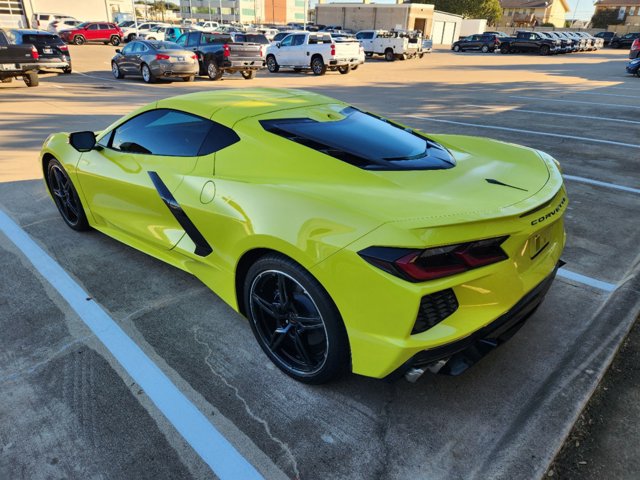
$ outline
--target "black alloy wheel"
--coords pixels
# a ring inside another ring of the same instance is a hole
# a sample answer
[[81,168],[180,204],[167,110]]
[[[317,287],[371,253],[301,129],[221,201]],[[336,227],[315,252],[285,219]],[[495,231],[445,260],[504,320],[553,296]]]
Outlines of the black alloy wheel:
[[89,225],[85,214],[77,193],[71,181],[63,167],[56,159],[51,159],[48,164],[47,169],[47,184],[56,205],[63,219],[68,226],[75,230],[81,231],[89,229]]
[[542,45],[540,48],[540,54],[544,56],[547,55],[549,55],[550,51],[550,47],[547,45]]
[[275,56],[271,55],[269,55],[266,60],[267,68],[268,69],[270,73],[277,73],[279,70],[279,66],[276,61]]
[[27,87],[35,87],[39,85],[39,77],[37,72],[26,72],[23,76],[23,80]]
[[86,41],[84,37],[80,35],[78,35],[74,37],[73,42],[76,45],[83,45]]
[[208,61],[207,66],[207,74],[210,80],[212,80],[216,81],[221,79],[223,75],[223,70],[219,68],[215,60],[212,59]]
[[262,257],[250,268],[245,281],[244,293],[245,307],[253,332],[261,347],[278,368],[295,379],[306,383],[319,384],[334,379],[350,368],[350,357],[347,337],[341,318],[329,296],[315,279],[298,264],[283,256],[275,254]]
[[323,60],[320,56],[315,56],[311,61],[311,69],[313,74],[317,76],[320,76],[325,74],[327,69],[327,64],[326,66]]
[[110,42],[112,46],[118,46],[121,42],[121,40],[119,36],[115,36],[115,35],[111,37]]
[[349,65],[344,66],[338,67],[338,70],[340,74],[348,74],[352,69],[353,68]]
[[256,77],[257,71],[255,70],[244,70],[246,71],[241,71],[241,74],[244,79],[249,80],[250,80]]

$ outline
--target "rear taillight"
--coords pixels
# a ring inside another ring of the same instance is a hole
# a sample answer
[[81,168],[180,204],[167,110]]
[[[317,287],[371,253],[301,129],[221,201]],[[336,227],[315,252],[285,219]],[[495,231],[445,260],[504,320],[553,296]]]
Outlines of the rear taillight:
[[156,56],[156,60],[169,60],[170,58],[170,56],[165,54],[157,54]]
[[34,60],[38,60],[39,59],[39,55],[38,51],[35,46],[32,46],[31,51],[31,55]]
[[263,57],[263,49],[261,45],[260,48],[259,53],[260,57]]
[[460,244],[424,249],[425,250],[382,247],[371,247],[359,252],[360,256],[373,265],[389,273],[413,282],[421,282],[454,275],[470,270],[499,262],[508,258],[501,245],[508,237],[501,237]]
[[636,39],[635,39],[631,47],[631,51],[640,50],[640,38]]
[[335,44],[331,44],[331,48],[330,52],[331,56],[335,56],[336,52],[335,47],[336,49],[336,45]]
[[68,51],[68,46],[63,44],[64,45],[58,45],[58,49],[62,51]]
[[198,56],[194,54],[193,56],[192,54],[190,58],[194,60],[197,60],[198,58]]
[[223,47],[223,56],[225,57],[229,57],[230,55],[230,49],[229,45],[225,44]]

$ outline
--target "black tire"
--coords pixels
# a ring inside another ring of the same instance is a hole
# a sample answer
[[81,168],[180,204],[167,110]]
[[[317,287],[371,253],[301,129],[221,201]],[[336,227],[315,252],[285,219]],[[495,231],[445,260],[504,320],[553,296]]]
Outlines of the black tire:
[[385,60],[390,62],[395,60],[395,55],[392,49],[391,48],[387,48],[385,51],[384,56]]
[[640,67],[637,71],[636,69],[636,76],[640,78]]
[[120,45],[121,41],[120,37],[116,35],[115,35],[113,36],[112,36],[109,43],[113,46],[117,46]]
[[207,62],[206,71],[208,78],[215,81],[220,80],[224,72],[218,66],[215,60],[211,59]]
[[156,40],[155,37],[149,37],[145,40],[154,41]]
[[112,73],[115,79],[123,79],[124,77],[124,75],[120,70],[116,62],[112,62],[111,67],[112,65]]
[[311,60],[311,69],[314,75],[319,76],[326,74],[327,66],[321,56],[317,56],[313,57]]
[[156,82],[156,78],[150,68],[145,62],[141,66],[141,74],[144,82],[147,83],[154,83]]
[[136,38],[137,35],[134,33],[130,33],[127,37],[127,42],[131,42],[132,41]]
[[506,54],[510,53],[510,50],[509,45],[505,44],[504,44],[500,46],[500,50],[501,54]]
[[190,75],[192,76],[183,77],[183,81],[186,82],[194,82],[195,80],[195,75]]
[[621,44],[618,42],[614,43],[612,43],[610,44],[611,48],[616,49],[617,49],[621,48]]
[[76,45],[82,45],[87,42],[86,41],[85,38],[81,35],[76,35],[73,39],[73,43]]
[[461,50],[460,46],[458,45],[454,45],[453,50],[455,52],[460,52]]
[[39,80],[38,73],[36,72],[26,72],[23,76],[23,80],[27,87],[37,87],[39,84]]
[[298,381],[311,384],[320,384],[335,379],[351,369],[348,337],[339,312],[328,294],[315,278],[300,265],[288,258],[278,254],[270,254],[261,258],[250,268],[244,281],[243,292],[244,307],[254,334],[260,346],[273,363],[285,373]]
[[424,52],[423,54],[422,52],[418,54],[418,58],[421,59],[424,57]]
[[366,59],[367,58],[372,58],[373,56],[373,52],[365,52]]
[[241,71],[241,73],[242,77],[246,80],[250,80],[255,78],[257,74],[257,70],[244,70],[246,71]]
[[490,50],[488,45],[483,45],[481,49],[481,52],[484,53],[488,53],[489,51]]
[[71,181],[64,168],[57,159],[51,158],[47,164],[46,173],[46,177],[47,185],[60,214],[67,225],[71,228],[77,231],[85,231],[90,229],[87,218],[76,190]]
[[276,73],[278,72],[280,68],[278,64],[274,55],[268,55],[266,59],[267,69],[268,69],[270,73]]
[[547,45],[542,45],[539,51],[541,53],[539,54],[544,56],[549,55],[550,51],[550,47]]
[[352,69],[353,68],[349,65],[345,65],[347,66],[338,67],[338,69],[337,69],[339,73],[344,75],[350,73],[350,72]]
[[359,65],[356,64],[356,65],[351,66],[351,71],[354,71],[358,69]]
[[71,74],[72,72],[72,67],[70,66],[68,67],[62,69],[64,70],[62,70],[64,74]]

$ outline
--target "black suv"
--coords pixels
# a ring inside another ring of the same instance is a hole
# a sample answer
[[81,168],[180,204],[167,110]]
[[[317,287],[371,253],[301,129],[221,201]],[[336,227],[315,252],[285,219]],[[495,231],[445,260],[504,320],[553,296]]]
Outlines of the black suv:
[[454,43],[451,48],[456,52],[462,52],[466,50],[476,50],[481,51],[484,53],[493,52],[500,47],[500,41],[498,36],[494,34],[475,34],[459,40]]
[[10,31],[16,45],[34,45],[38,52],[40,68],[49,68],[60,69],[67,74],[72,72],[71,58],[68,47],[58,35],[43,31],[37,30],[15,29]]
[[610,44],[612,40],[615,36],[615,32],[610,32],[606,31],[608,32],[600,32],[592,36],[603,39],[604,43],[603,47],[604,46],[610,45]]
[[617,49],[627,47],[625,48],[630,48],[633,43],[634,39],[640,38],[640,32],[634,32],[632,33],[628,33],[620,37],[615,37],[611,40],[610,45],[613,48]]

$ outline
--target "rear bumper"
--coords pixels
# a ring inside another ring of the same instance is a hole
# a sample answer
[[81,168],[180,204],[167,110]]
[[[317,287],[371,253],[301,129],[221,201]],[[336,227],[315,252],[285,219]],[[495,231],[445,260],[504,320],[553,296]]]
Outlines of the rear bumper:
[[23,72],[38,70],[40,67],[40,63],[0,63],[0,73],[12,73],[19,74]]
[[199,73],[199,66],[197,62],[193,64],[187,64],[183,65],[179,64],[164,63],[160,64],[156,63],[151,65],[151,70],[154,75],[158,77],[170,77],[174,76],[181,77],[196,75]]
[[544,299],[556,275],[557,271],[564,263],[560,261],[550,275],[535,287],[508,311],[489,324],[463,339],[433,349],[425,350],[417,354],[386,378],[392,380],[403,375],[412,368],[434,366],[433,370],[438,373],[455,376],[461,374],[489,353],[512,337],[524,324],[535,311]]
[[265,61],[262,59],[250,59],[244,60],[225,60],[221,66],[224,70],[232,72],[248,70],[256,70],[261,69],[265,67]]
[[44,58],[40,57],[39,64],[40,68],[62,68],[60,69],[68,68],[72,65],[70,60],[63,60],[59,58]]
[[350,58],[342,58],[334,59],[329,61],[329,66],[344,66],[351,65],[349,66],[358,65],[364,63],[364,60],[358,57],[354,57]]

